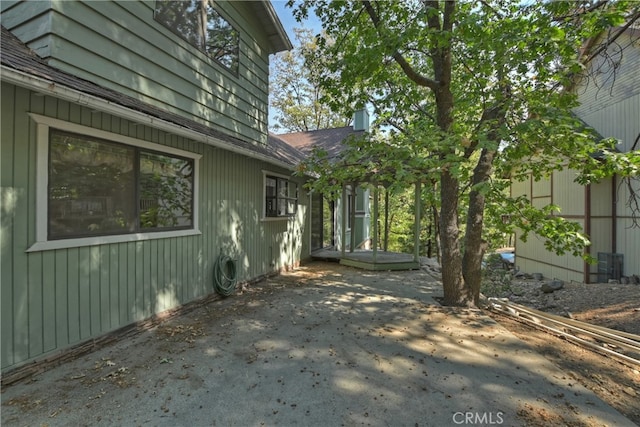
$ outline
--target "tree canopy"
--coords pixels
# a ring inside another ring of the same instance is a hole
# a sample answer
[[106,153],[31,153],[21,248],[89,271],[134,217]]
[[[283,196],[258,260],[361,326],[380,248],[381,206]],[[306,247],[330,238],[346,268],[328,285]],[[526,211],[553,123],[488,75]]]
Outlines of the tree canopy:
[[[297,3],[294,13],[301,20],[312,8],[323,24],[323,33],[317,35],[317,55],[326,69],[319,82],[326,94],[323,99],[335,111],[344,111],[345,106],[373,104],[377,118],[393,129],[385,141],[373,139],[355,144],[354,153],[362,159],[357,166],[332,170],[331,180],[317,181],[316,186],[341,184],[374,172],[392,173],[396,182],[436,182],[439,193],[441,255],[446,305],[475,305],[479,298],[485,214],[488,208],[495,214],[512,214],[512,221],[504,227],[515,227],[544,236],[551,250],[582,255],[587,241],[577,224],[552,215],[553,206],[538,210],[521,199],[509,199],[504,191],[510,179],[540,178],[567,166],[577,171],[579,183],[590,183],[616,172],[624,175],[637,174],[640,167],[639,153],[615,153],[613,140],[596,138],[570,113],[578,98],[570,89],[578,78],[585,78],[588,63],[610,38],[600,36],[609,29],[628,25],[640,16],[640,3],[622,1],[562,2],[483,1],[479,2],[421,1],[348,2],[307,0]],[[306,168],[328,164],[320,159]],[[597,152],[604,153],[598,160],[592,155]]]
[[316,39],[310,30],[302,28],[295,28],[296,47],[291,51],[283,52],[276,55],[271,63],[270,82],[270,105],[275,111],[275,121],[271,130],[278,132],[296,132],[347,126],[351,123],[351,113],[338,110],[332,110],[328,104],[322,101],[327,95],[319,84],[321,76],[324,71],[322,64],[314,60],[317,50]]

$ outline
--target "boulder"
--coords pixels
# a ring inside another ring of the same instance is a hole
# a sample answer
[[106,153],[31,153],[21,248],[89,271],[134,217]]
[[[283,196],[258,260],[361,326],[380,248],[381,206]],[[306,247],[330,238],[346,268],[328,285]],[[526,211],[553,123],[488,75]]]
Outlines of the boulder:
[[549,282],[542,284],[541,288],[540,289],[545,293],[551,293],[558,290],[562,289],[564,285],[564,282],[560,280],[553,280]]

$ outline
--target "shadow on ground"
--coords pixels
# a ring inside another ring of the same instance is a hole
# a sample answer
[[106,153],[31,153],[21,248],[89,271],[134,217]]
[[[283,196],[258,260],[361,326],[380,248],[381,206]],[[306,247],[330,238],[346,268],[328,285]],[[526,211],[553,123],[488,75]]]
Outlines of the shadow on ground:
[[169,320],[153,330],[105,348],[47,372],[30,381],[5,388],[2,397],[2,425],[181,425],[252,426],[269,425],[338,426],[559,425],[634,425],[572,380],[480,311],[439,307],[433,298],[441,295],[441,285],[425,270],[409,272],[365,272],[335,264],[316,263],[253,286],[241,294],[203,306],[182,317]]

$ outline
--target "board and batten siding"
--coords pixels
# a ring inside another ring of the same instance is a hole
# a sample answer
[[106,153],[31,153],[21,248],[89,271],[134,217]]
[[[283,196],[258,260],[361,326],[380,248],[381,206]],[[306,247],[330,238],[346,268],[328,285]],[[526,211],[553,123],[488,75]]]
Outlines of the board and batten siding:
[[[575,114],[596,130],[603,136],[618,139],[621,143],[616,147],[621,151],[626,152],[630,151],[640,134],[640,58],[640,48],[637,44],[638,31],[634,33],[621,35],[618,44],[622,46],[629,46],[620,53],[613,50],[611,59],[617,63],[615,74],[611,74],[610,64],[602,68],[604,71],[584,82],[578,88],[577,93],[582,104],[574,110]],[[633,226],[632,212],[627,202],[631,194],[625,182],[621,186],[620,178],[616,177],[613,186],[610,181],[597,195],[592,196],[592,212],[607,208],[611,211],[611,203],[615,202],[616,225],[612,227],[611,221],[599,221],[598,228],[594,230],[594,243],[598,237],[608,243],[593,248],[592,253],[595,257],[597,251],[624,254],[624,275],[640,275],[640,233],[640,229]],[[640,183],[637,179],[630,182],[636,194],[640,194]],[[603,193],[615,194],[614,201]],[[593,67],[597,69],[602,65],[596,62]],[[615,233],[615,245],[612,240],[612,233]],[[637,144],[635,150],[640,149]]]
[[[512,183],[512,195],[527,194],[538,208],[549,202],[559,205],[562,209],[561,215],[589,227],[591,241],[590,254],[596,258],[598,252],[624,254],[624,275],[640,274],[636,260],[640,259],[640,230],[633,226],[631,210],[626,202],[631,194],[626,185],[621,185],[619,177],[592,184],[588,190],[574,182],[571,171],[563,171],[552,174],[553,190],[545,197],[544,184],[526,183]],[[616,138],[621,142],[616,148],[625,152],[631,150],[640,132],[640,86],[638,70],[640,66],[640,47],[630,43],[632,38],[637,38],[637,33],[621,35],[616,44],[627,47],[622,53],[612,50],[606,63],[599,57],[590,65],[599,72],[589,73],[589,77],[578,83],[575,90],[582,104],[573,110],[577,116],[603,136]],[[517,240],[516,263],[525,272],[542,272],[546,276],[579,281],[584,280],[584,273],[578,275],[580,258],[576,257],[566,260],[546,251],[539,242],[531,238],[526,244]],[[597,264],[588,267],[590,281],[597,280]],[[589,191],[589,212],[585,212],[585,192]],[[631,182],[636,192],[640,192],[640,184],[637,180]],[[566,264],[565,272],[558,267]],[[612,66],[615,62],[615,75]]]
[[[1,225],[1,362],[3,370],[95,337],[212,293],[212,277],[215,260],[221,252],[236,259],[239,282],[255,279],[298,263],[303,253],[308,255],[310,236],[304,219],[308,203],[300,180],[293,178],[301,188],[296,218],[273,221],[263,220],[263,169],[290,176],[290,172],[265,163],[71,103],[2,82],[1,149],[2,210]],[[36,165],[37,155],[36,124],[27,113],[33,113],[133,138],[200,154],[199,167],[199,235],[32,252],[26,250],[36,241]]]
[[269,55],[267,38],[253,13],[245,2],[217,2],[224,16],[240,33],[239,67],[237,76],[153,19],[155,1],[68,1],[34,2],[40,5],[33,5],[28,2],[2,2],[2,19],[5,26],[53,66],[106,87],[183,116],[247,141],[266,143],[268,123],[268,93]]
[[[576,175],[575,171],[566,169],[561,171],[554,171],[550,177],[535,181],[530,177],[523,181],[513,181],[511,187],[511,197],[526,196],[534,207],[540,209],[550,204],[561,206],[561,212],[555,214],[578,223],[584,228],[585,224],[584,197],[584,187],[579,187],[577,192],[575,188],[570,192],[566,190],[566,185],[574,179]],[[544,239],[530,232],[526,242],[520,241],[521,231],[516,231],[516,265],[520,270],[530,273],[541,273],[547,279],[555,278],[567,281],[582,281],[584,265],[582,259],[569,254],[559,255],[547,250],[544,245]]]

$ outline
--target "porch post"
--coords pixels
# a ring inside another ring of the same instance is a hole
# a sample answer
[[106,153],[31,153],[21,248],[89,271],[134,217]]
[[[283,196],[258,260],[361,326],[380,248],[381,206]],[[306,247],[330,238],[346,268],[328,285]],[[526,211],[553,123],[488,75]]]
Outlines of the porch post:
[[419,180],[415,185],[415,210],[414,243],[414,261],[419,263],[419,256],[420,234],[420,226],[421,204],[421,183]]
[[378,237],[378,218],[379,202],[378,198],[379,196],[378,187],[376,184],[373,191],[374,193],[373,218],[373,241],[372,239],[373,247],[373,261],[375,265],[377,259]]
[[342,207],[341,224],[341,257],[344,258],[345,256],[346,234],[346,228],[347,220],[346,222],[347,210],[347,205],[348,201],[346,185],[343,187],[341,209]]
[[349,216],[350,221],[351,225],[350,234],[350,251],[352,254],[355,250],[356,242],[356,232],[355,234],[356,226],[355,220],[356,202],[357,193],[356,188],[356,183],[353,183],[351,189],[351,196],[349,210],[350,215]]
[[389,191],[388,187],[384,187],[385,197],[385,230],[383,246],[383,251],[388,251],[389,229]]

